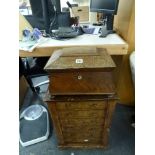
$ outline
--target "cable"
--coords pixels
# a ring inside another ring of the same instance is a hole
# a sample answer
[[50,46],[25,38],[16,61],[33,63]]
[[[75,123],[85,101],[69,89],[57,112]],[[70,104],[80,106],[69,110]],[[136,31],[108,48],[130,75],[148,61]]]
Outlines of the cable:
[[49,32],[50,35],[51,33],[52,27],[55,22],[56,18],[56,12],[55,10],[54,14],[55,12],[53,20],[50,25]]
[[[55,12],[53,20],[50,25],[49,30],[49,34],[51,34],[51,29],[54,23],[55,23],[56,18],[56,14],[57,10],[56,12],[56,7],[57,6],[53,5],[54,9],[54,14]],[[52,4],[54,3],[52,2],[51,0]]]

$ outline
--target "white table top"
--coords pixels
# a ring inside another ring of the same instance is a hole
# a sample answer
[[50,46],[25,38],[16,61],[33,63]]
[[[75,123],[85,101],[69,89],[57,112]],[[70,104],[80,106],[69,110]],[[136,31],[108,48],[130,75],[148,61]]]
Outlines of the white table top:
[[105,38],[100,38],[99,35],[86,34],[79,36],[78,37],[66,40],[60,40],[50,39],[47,41],[37,46],[40,47],[59,47],[64,46],[62,47],[67,46],[88,46],[86,45],[90,46],[111,45],[117,45],[115,44],[119,45],[126,44],[126,42],[117,34],[111,34],[109,35]]
[[80,47],[84,46],[101,48],[105,48],[108,52],[109,54],[114,55],[123,55],[127,54],[128,48],[128,44],[117,34],[110,34],[106,37],[104,38],[100,38],[99,35],[85,34],[78,36],[75,38],[63,40],[57,40],[49,38],[45,38],[45,41],[44,41],[36,45],[35,50],[34,48],[31,52],[27,50],[20,49],[20,51],[19,55],[22,57],[35,56],[35,57],[44,56],[51,56],[51,55],[55,49],[67,47],[73,47],[77,46]]

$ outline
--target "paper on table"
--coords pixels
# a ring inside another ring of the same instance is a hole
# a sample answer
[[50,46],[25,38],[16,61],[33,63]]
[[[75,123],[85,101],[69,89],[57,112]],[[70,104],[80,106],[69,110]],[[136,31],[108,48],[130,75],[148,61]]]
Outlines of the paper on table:
[[49,40],[49,38],[42,38],[44,37],[41,38],[37,41],[27,41],[23,42],[25,41],[20,41],[19,44],[19,50],[23,50],[28,52],[32,52],[37,46]]

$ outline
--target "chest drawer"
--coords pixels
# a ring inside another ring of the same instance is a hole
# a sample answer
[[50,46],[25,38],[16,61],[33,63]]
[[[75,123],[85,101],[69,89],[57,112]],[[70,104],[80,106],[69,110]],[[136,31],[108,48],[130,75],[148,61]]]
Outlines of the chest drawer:
[[49,77],[51,82],[50,81],[49,88],[50,94],[55,95],[78,95],[83,94],[81,95],[88,94],[96,94],[94,95],[101,94],[115,94],[115,88],[113,82],[112,73],[110,72],[81,72],[83,71],[79,72],[54,73]]
[[88,133],[97,132],[101,132],[103,129],[103,125],[89,124],[90,125],[87,125],[83,126],[85,125],[77,126],[79,125],[71,126],[65,126],[67,127],[62,126],[62,129],[63,133],[79,133],[82,128],[83,132]]
[[80,102],[58,102],[56,105],[57,110],[89,110],[87,109],[92,110],[104,110],[107,106],[107,101],[100,101],[102,102],[96,101],[82,102],[78,101]]
[[65,135],[64,138],[65,139],[64,142],[66,143],[70,143],[74,144],[75,143],[79,143],[79,145],[84,144],[90,144],[88,143],[92,144],[97,143],[101,143],[102,140],[101,137],[91,137],[86,135],[82,136],[77,136],[73,135],[75,136],[69,135]]
[[100,118],[95,119],[91,117],[92,118],[87,118],[83,119],[79,118],[74,119],[72,118],[69,119],[65,118],[60,120],[61,124],[63,129],[67,129],[68,128],[72,129],[76,127],[77,128],[83,128],[87,126],[88,128],[88,126],[90,127],[94,126],[92,127],[98,127],[96,128],[103,126],[104,124],[104,119],[100,119]]
[[95,118],[104,118],[105,114],[104,110],[95,110],[97,111],[91,110],[85,110],[81,111],[77,110],[75,111],[59,111],[58,114],[60,118],[60,119],[65,118],[92,118],[90,117]]
[[83,133],[78,132],[80,133],[65,133],[64,136],[66,142],[87,142],[94,141],[99,142],[101,139],[102,135],[101,131],[100,133],[98,132],[86,132],[88,133],[82,132]]

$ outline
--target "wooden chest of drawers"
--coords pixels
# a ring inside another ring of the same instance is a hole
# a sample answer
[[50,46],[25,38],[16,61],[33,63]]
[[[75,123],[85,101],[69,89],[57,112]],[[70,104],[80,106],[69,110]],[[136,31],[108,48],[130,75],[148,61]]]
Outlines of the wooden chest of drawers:
[[[109,129],[113,111],[114,111],[116,100],[116,96],[115,87],[113,82],[113,78],[112,71],[114,69],[115,65],[110,56],[105,52],[88,56],[88,55],[69,56],[69,57],[63,56],[51,63],[48,62],[48,64],[45,69],[51,73],[50,77],[49,92],[50,92],[48,100],[47,99],[49,109],[57,135],[58,139],[58,146],[62,148],[66,148],[70,147],[77,148],[106,148],[108,144]],[[76,63],[77,59],[83,63]],[[91,64],[90,60],[94,60]]]
[[106,148],[108,144],[109,127],[114,109],[115,105],[115,99],[114,97],[110,97],[100,96],[100,98],[94,100],[93,96],[88,96],[80,98],[79,96],[78,100],[76,95],[74,99],[74,96],[70,97],[70,96],[64,98],[62,97],[56,97],[56,96],[48,102],[49,110],[51,114],[53,122],[54,123],[59,142],[59,147],[71,147],[80,148],[78,147],[87,148]]

